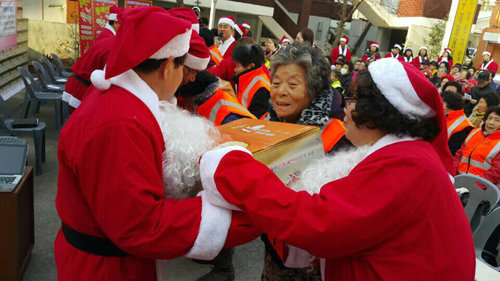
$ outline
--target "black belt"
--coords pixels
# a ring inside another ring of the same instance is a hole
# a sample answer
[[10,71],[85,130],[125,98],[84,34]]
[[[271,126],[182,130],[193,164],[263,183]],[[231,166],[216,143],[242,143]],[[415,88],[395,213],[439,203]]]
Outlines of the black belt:
[[84,85],[88,87],[92,85],[92,83],[74,74],[71,75],[78,81]]
[[100,256],[109,257],[120,257],[129,256],[129,254],[125,252],[120,249],[112,242],[108,239],[105,239],[89,235],[79,232],[64,224],[62,224],[62,231],[65,237],[69,244],[78,249],[85,252],[96,255]]

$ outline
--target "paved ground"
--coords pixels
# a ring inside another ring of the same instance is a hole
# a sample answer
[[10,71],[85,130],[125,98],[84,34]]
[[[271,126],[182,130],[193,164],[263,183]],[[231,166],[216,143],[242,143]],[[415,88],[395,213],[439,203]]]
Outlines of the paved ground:
[[[57,152],[57,143],[59,135],[54,129],[54,108],[48,104],[42,106],[37,118],[47,123],[46,140],[46,162],[43,166],[41,175],[35,177],[34,195],[35,225],[35,244],[31,258],[23,277],[22,281],[48,281],[57,280],[56,269],[53,251],[53,242],[60,225],[60,221],[56,211],[54,202],[57,188],[57,175],[58,171]],[[236,248],[234,263],[237,281],[259,280],[263,262],[263,245],[258,239],[248,244]],[[168,280],[177,281],[191,281],[211,270],[211,265],[199,265],[185,258],[179,258],[168,262]],[[23,95],[19,94],[8,100],[8,106],[18,114],[22,101]],[[30,147],[28,160],[30,166],[35,163],[33,140],[29,137],[28,142]]]

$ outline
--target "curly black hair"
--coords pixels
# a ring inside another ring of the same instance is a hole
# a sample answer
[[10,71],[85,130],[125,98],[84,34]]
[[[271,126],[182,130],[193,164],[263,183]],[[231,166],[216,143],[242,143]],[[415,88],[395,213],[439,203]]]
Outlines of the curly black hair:
[[355,109],[351,112],[353,120],[358,128],[363,125],[370,129],[378,129],[392,135],[400,136],[408,135],[428,141],[433,140],[439,133],[439,127],[435,118],[412,119],[398,111],[384,96],[378,88],[373,80],[369,71],[364,71],[359,73],[355,80],[351,85],[351,91],[356,101]]

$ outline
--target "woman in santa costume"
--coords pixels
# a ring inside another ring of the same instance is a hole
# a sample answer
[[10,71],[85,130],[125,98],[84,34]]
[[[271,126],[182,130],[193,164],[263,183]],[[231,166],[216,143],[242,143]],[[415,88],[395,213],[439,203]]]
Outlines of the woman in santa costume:
[[344,35],[344,36],[341,37],[339,45],[335,48],[333,48],[331,53],[330,55],[332,59],[332,65],[336,62],[339,55],[341,55],[344,57],[344,61],[350,62],[351,60],[351,52],[347,45],[348,45],[349,41],[348,37]]
[[370,47],[369,49],[362,58],[362,61],[371,62],[381,59],[381,56],[379,52],[379,45],[377,42],[373,41],[370,45]]
[[[354,98],[348,101],[345,111],[346,137],[360,150],[346,159],[360,159],[351,171],[348,162],[334,162],[335,158],[320,162],[309,181],[304,186],[312,195],[304,191],[297,192],[288,188],[264,165],[255,160],[245,148],[233,146],[206,152],[200,162],[201,179],[209,201],[217,205],[244,211],[255,226],[267,234],[288,244],[285,265],[307,267],[318,257],[324,281],[374,280],[473,280],[475,272],[475,255],[470,227],[462,206],[450,179],[453,168],[452,158],[447,147],[447,133],[442,101],[435,87],[414,67],[390,58],[372,62],[368,70],[359,74],[352,88]],[[320,168],[329,163],[328,169]]]
[[425,61],[429,62],[428,53],[428,48],[425,46],[421,46],[423,47],[420,47],[418,55],[414,58],[413,63],[417,69],[420,69],[424,61]]
[[448,70],[451,71],[451,69],[453,66],[452,50],[448,48],[444,48],[442,55],[438,58],[438,63],[445,62],[447,62],[449,66]]
[[395,44],[391,52],[386,54],[385,57],[386,58],[391,58],[391,57],[403,62],[404,60],[403,56],[399,53],[402,51],[402,46],[398,44]]
[[491,57],[491,53],[488,51],[484,51],[482,54],[483,61],[481,65],[479,67],[480,69],[487,70],[491,72],[496,73],[498,70],[498,65]]
[[203,193],[194,198],[179,200],[167,198],[163,181],[163,160],[168,157],[160,124],[162,120],[160,101],[170,99],[182,80],[182,68],[191,36],[191,23],[172,17],[163,9],[158,7],[133,8],[121,15],[124,20],[117,34],[104,71],[96,70],[90,78],[96,88],[89,92],[86,99],[61,131],[58,149],[59,165],[58,188],[55,204],[63,226],[57,235],[54,247],[58,276],[58,280],[142,280],[149,281],[164,280],[165,274],[156,259],[167,259],[183,256],[200,259],[213,259],[222,248],[226,241],[230,242],[238,228],[228,228],[232,222],[242,221],[238,212],[231,213],[209,203]]

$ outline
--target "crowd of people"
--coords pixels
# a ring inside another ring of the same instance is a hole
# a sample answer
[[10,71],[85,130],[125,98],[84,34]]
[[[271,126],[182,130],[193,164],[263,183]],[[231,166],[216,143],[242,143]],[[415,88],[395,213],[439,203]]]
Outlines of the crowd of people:
[[[232,16],[219,18],[216,34],[207,28],[197,9],[148,7],[116,10],[109,23],[110,31],[90,47],[72,67],[74,74],[66,86],[65,99],[74,109],[61,132],[58,150],[60,168],[56,206],[63,225],[54,243],[59,280],[163,280],[167,274],[162,260],[185,256],[195,261],[214,264],[213,270],[197,280],[234,280],[233,256],[235,247],[261,237],[266,249],[262,280],[474,280],[475,256],[470,227],[450,177],[458,173],[475,173],[496,184],[500,183],[500,166],[496,160],[500,147],[500,107],[493,78],[495,63],[488,52],[483,53],[484,63],[477,69],[465,69],[453,62],[451,50],[445,49],[437,61],[430,61],[424,46],[414,58],[412,49],[398,44],[382,59],[377,42],[372,42],[363,58],[353,63],[347,36],[343,36],[329,56],[314,44],[314,33],[309,28],[299,31],[294,41],[284,36],[277,46],[269,39],[262,48],[252,37],[249,23],[238,24]],[[239,146],[217,146],[223,139],[216,127],[242,118],[258,119],[320,127],[325,157],[313,163],[294,186],[285,186],[271,170],[254,159],[247,149]]]

